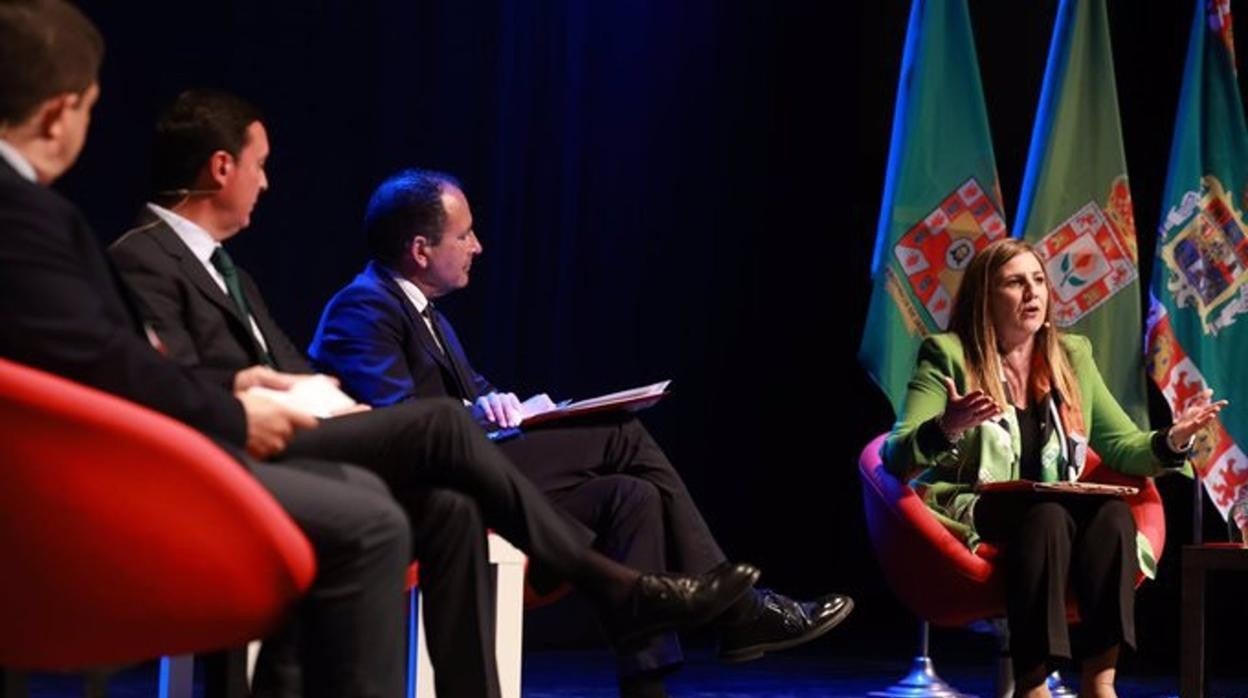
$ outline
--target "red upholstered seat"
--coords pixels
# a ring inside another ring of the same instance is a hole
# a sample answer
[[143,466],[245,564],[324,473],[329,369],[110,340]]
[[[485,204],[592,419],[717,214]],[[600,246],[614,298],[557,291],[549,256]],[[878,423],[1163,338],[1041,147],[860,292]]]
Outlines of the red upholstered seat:
[[414,561],[408,566],[406,577],[406,589],[409,591],[419,588],[419,565],[418,561]]
[[282,509],[240,465],[195,430],[146,408],[37,370],[0,359],[0,560],[0,666],[31,670],[89,667],[237,645],[268,634],[314,578],[315,562],[311,546]]
[[[869,443],[862,453],[859,464],[869,534],[885,576],[894,592],[916,615],[939,626],[961,626],[977,620],[1005,615],[1002,574],[993,561],[998,551],[985,543],[974,554],[938,521],[911,487],[886,471],[881,461],[880,450],[886,435],[881,435]],[[1100,458],[1091,452],[1083,480],[1115,484],[1129,484],[1140,488],[1140,493],[1127,499],[1138,528],[1151,543],[1159,560],[1165,544],[1165,518],[1159,493],[1151,480],[1123,475],[1101,465]]]

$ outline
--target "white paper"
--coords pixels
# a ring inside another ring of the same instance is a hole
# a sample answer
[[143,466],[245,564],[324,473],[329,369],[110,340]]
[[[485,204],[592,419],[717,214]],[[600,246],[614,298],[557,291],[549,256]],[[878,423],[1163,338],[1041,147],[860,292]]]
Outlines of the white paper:
[[311,414],[319,418],[327,418],[356,404],[354,400],[340,390],[329,377],[319,374],[300,379],[289,390],[276,390],[255,385],[247,391],[251,394],[259,395],[285,406]]

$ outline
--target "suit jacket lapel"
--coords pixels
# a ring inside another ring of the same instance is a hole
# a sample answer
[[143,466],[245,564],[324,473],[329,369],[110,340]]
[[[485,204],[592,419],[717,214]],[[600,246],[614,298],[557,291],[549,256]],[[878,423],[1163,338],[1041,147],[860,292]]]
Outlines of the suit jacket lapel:
[[251,277],[240,270],[240,285],[254,321],[267,342],[270,344],[270,349],[275,343],[275,339],[281,332],[280,327],[276,326],[276,322],[265,312],[260,312],[261,302],[257,300],[260,294]]
[[[253,361],[260,361],[266,353],[255,337],[250,322],[241,315],[236,304],[211,276],[204,266],[170,226],[162,219],[146,209],[140,217],[140,221],[147,221],[147,225],[139,228],[132,232],[148,230],[161,248],[177,261],[179,272],[186,278],[211,302],[219,307],[227,316],[237,323],[236,329],[250,346]],[[267,340],[272,342],[273,334],[269,333],[267,328],[262,328]],[[253,304],[252,298],[247,297],[248,304]],[[241,283],[242,288],[248,284]]]
[[177,260],[181,273],[209,300],[220,307],[240,324],[250,336],[251,330],[249,323],[239,314],[236,304],[218,285],[199,260],[167,223],[154,214],[146,211],[142,216],[148,221],[145,227],[150,229],[151,234],[164,251]]
[[[422,351],[454,378],[459,375],[449,356],[441,351],[424,320],[417,311],[411,301],[386,270],[380,268],[374,263],[370,263],[368,270],[374,281],[396,298],[402,308]],[[460,395],[471,400],[472,395]],[[462,386],[462,391],[469,386]]]
[[477,396],[470,378],[472,373],[462,349],[445,315],[434,308],[432,315],[432,321],[438,324],[438,329],[441,335],[446,353],[463,396],[467,399],[472,400]]

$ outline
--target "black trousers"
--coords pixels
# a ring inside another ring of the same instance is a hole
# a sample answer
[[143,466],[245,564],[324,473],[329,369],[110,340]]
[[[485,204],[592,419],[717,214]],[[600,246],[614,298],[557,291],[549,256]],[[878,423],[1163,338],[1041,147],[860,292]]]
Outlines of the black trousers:
[[[426,630],[438,694],[462,698],[496,698],[499,694],[494,652],[493,599],[484,530],[489,526],[561,578],[569,578],[581,570],[591,537],[589,531],[557,511],[544,495],[489,441],[457,400],[417,401],[322,421],[318,428],[298,433],[287,449],[287,456],[349,461],[374,471],[384,479],[411,520],[413,553],[420,559]],[[401,609],[394,614],[398,623],[403,619]]]
[[[504,452],[553,502],[595,533],[595,547],[608,556],[644,572],[673,571],[690,574],[703,574],[726,559],[680,476],[651,435],[638,420],[629,416],[607,416],[535,429],[500,444]],[[676,633],[661,633],[624,646],[615,642],[619,675],[625,677],[678,664],[683,657]]]
[[1135,525],[1128,504],[1117,498],[1078,495],[1052,496],[1024,494],[993,494],[981,498],[975,508],[975,526],[984,539],[1002,546],[1012,661],[1017,676],[1052,658],[1072,658],[1073,652],[1066,616],[1067,589],[1075,594],[1082,623],[1083,654],[1092,656],[1119,644],[1135,645],[1134,611],[1135,585],[1138,572]]
[[[276,672],[272,663],[297,652],[303,672],[304,697],[400,698],[404,692],[403,639],[403,582],[411,548],[407,519],[376,475],[354,467],[334,463],[295,459],[282,466],[248,462],[252,474],[268,490],[309,539],[317,557],[317,575],[307,596],[301,601],[294,618],[296,632],[279,634],[274,643],[267,642],[256,671],[261,683]],[[295,644],[294,649],[284,646],[285,641]]]

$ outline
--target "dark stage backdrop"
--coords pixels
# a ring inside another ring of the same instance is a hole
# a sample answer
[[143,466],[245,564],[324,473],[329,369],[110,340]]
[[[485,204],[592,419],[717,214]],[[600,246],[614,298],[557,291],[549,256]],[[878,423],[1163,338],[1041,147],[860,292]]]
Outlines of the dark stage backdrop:
[[[222,86],[252,99],[265,111],[273,149],[269,170],[272,187],[231,250],[258,279],[280,321],[304,345],[327,298],[364,264],[359,225],[366,196],[382,177],[405,165],[445,169],[463,179],[486,252],[473,268],[473,285],[446,304],[479,369],[524,396],[538,389],[573,398],[671,377],[673,395],[645,418],[678,465],[730,555],[762,565],[766,583],[798,595],[845,589],[859,598],[860,611],[825,644],[840,651],[904,656],[913,647],[914,623],[887,591],[865,535],[855,458],[864,443],[891,423],[891,411],[854,359],[868,299],[868,270],[909,3],[900,1],[752,0],[525,0],[114,2],[85,2],[108,40],[102,97],[83,160],[59,186],[83,206],[105,242],[124,231],[145,196],[149,130],[159,105],[188,86]],[[1111,0],[1110,11],[1128,161],[1147,277],[1192,2]],[[1006,210],[1013,219],[1056,3],[974,0],[971,6]],[[1177,639],[1177,544],[1190,538],[1190,487],[1165,482],[1171,536],[1161,580],[1140,593],[1141,655],[1155,666],[1173,668]],[[969,641],[955,633],[937,638],[937,656]],[[1238,6],[1241,38],[1248,8]]]

